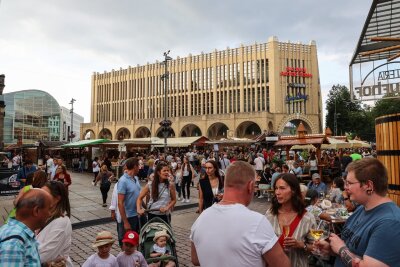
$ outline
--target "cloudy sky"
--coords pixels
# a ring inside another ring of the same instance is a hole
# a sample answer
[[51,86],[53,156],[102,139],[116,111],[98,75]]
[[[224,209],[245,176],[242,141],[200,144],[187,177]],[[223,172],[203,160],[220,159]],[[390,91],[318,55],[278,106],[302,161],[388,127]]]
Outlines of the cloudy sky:
[[162,59],[163,52],[169,49],[173,58],[186,56],[190,53],[196,54],[237,47],[241,44],[247,45],[266,42],[270,36],[277,36],[280,41],[302,42],[307,44],[314,39],[317,44],[321,83],[324,99],[331,86],[338,83],[348,85],[348,65],[363,27],[372,0],[229,0],[150,0],[145,1],[129,0],[0,0],[0,72],[6,75],[6,92],[28,89],[38,89],[46,91],[53,95],[62,106],[70,107],[69,102],[72,98],[76,98],[75,111],[85,117],[85,122],[90,122],[90,112],[91,76],[93,72],[101,72],[154,62]]

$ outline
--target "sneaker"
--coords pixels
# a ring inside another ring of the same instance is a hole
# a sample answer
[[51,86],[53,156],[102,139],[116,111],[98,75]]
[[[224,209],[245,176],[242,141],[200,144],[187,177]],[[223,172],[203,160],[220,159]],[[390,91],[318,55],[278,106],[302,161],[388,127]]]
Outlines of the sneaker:
[[257,198],[260,199],[265,198],[263,197],[265,196],[261,195]]
[[184,197],[181,202],[184,203],[186,202],[186,199]]
[[103,207],[107,207],[107,204],[105,203],[102,204]]
[[186,201],[184,202],[189,203],[190,201],[190,199],[186,199]]
[[178,201],[182,200],[180,199],[182,198],[178,197]]
[[95,185],[93,181],[92,182],[92,186],[94,186]]

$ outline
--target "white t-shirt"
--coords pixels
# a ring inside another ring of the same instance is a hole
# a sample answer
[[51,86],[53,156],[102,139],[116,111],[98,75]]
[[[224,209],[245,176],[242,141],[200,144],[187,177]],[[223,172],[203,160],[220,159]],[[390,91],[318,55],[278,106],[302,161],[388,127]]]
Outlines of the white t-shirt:
[[223,267],[246,266],[259,267],[266,266],[262,256],[273,247],[278,239],[271,225],[266,218],[261,214],[250,210],[242,204],[224,205],[214,204],[200,215],[191,228],[190,240],[194,243],[200,263],[201,267],[212,267],[216,266]]
[[133,267],[148,267],[148,265],[144,257],[141,252],[137,251],[130,255],[125,254],[125,252],[120,252],[117,256],[117,260],[119,267],[126,267],[124,266]]
[[100,170],[100,164],[98,162],[94,161],[93,160],[92,166],[93,172],[99,172]]
[[51,173],[54,166],[54,162],[52,158],[50,158],[46,161],[47,169],[47,173]]
[[264,162],[265,162],[263,158],[259,157],[258,156],[255,160],[254,158],[255,170],[263,171],[261,170],[263,170]]
[[118,191],[117,189],[118,181],[114,186],[113,190],[112,195],[111,203],[109,208],[110,210],[114,210],[116,215],[116,219],[118,223],[121,223],[121,216],[118,207]]
[[12,164],[13,166],[17,166],[20,165],[21,161],[21,160],[20,156],[17,155],[13,157],[12,160]]
[[64,216],[53,220],[41,231],[39,233],[36,238],[39,243],[39,250],[41,262],[48,262],[54,260],[59,256],[66,256],[67,258],[66,266],[68,267],[73,266],[71,259],[69,257],[70,253],[72,230],[71,222],[68,216]]
[[96,253],[92,255],[83,263],[82,267],[118,267],[118,263],[116,257],[113,255],[111,253],[107,259],[103,259],[99,257],[97,253]]

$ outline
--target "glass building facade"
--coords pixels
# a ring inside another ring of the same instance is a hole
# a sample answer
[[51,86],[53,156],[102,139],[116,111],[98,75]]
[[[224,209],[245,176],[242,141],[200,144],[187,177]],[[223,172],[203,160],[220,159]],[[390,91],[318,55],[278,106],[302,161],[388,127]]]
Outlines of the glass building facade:
[[21,140],[23,144],[32,144],[40,140],[49,141],[60,141],[60,107],[57,101],[49,94],[40,90],[25,90],[23,91],[14,92],[4,94],[5,107],[4,132],[4,144],[14,144]]

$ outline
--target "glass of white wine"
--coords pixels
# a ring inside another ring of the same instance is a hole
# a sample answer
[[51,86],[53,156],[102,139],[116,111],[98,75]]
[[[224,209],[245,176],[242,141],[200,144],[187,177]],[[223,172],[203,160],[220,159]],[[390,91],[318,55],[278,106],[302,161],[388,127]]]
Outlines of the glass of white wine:
[[[321,220],[318,225],[317,228],[310,229],[310,234],[313,238],[316,241],[325,239],[329,237],[330,233],[330,226],[329,222],[322,220]],[[316,255],[320,255],[320,252],[318,247],[314,253]]]

